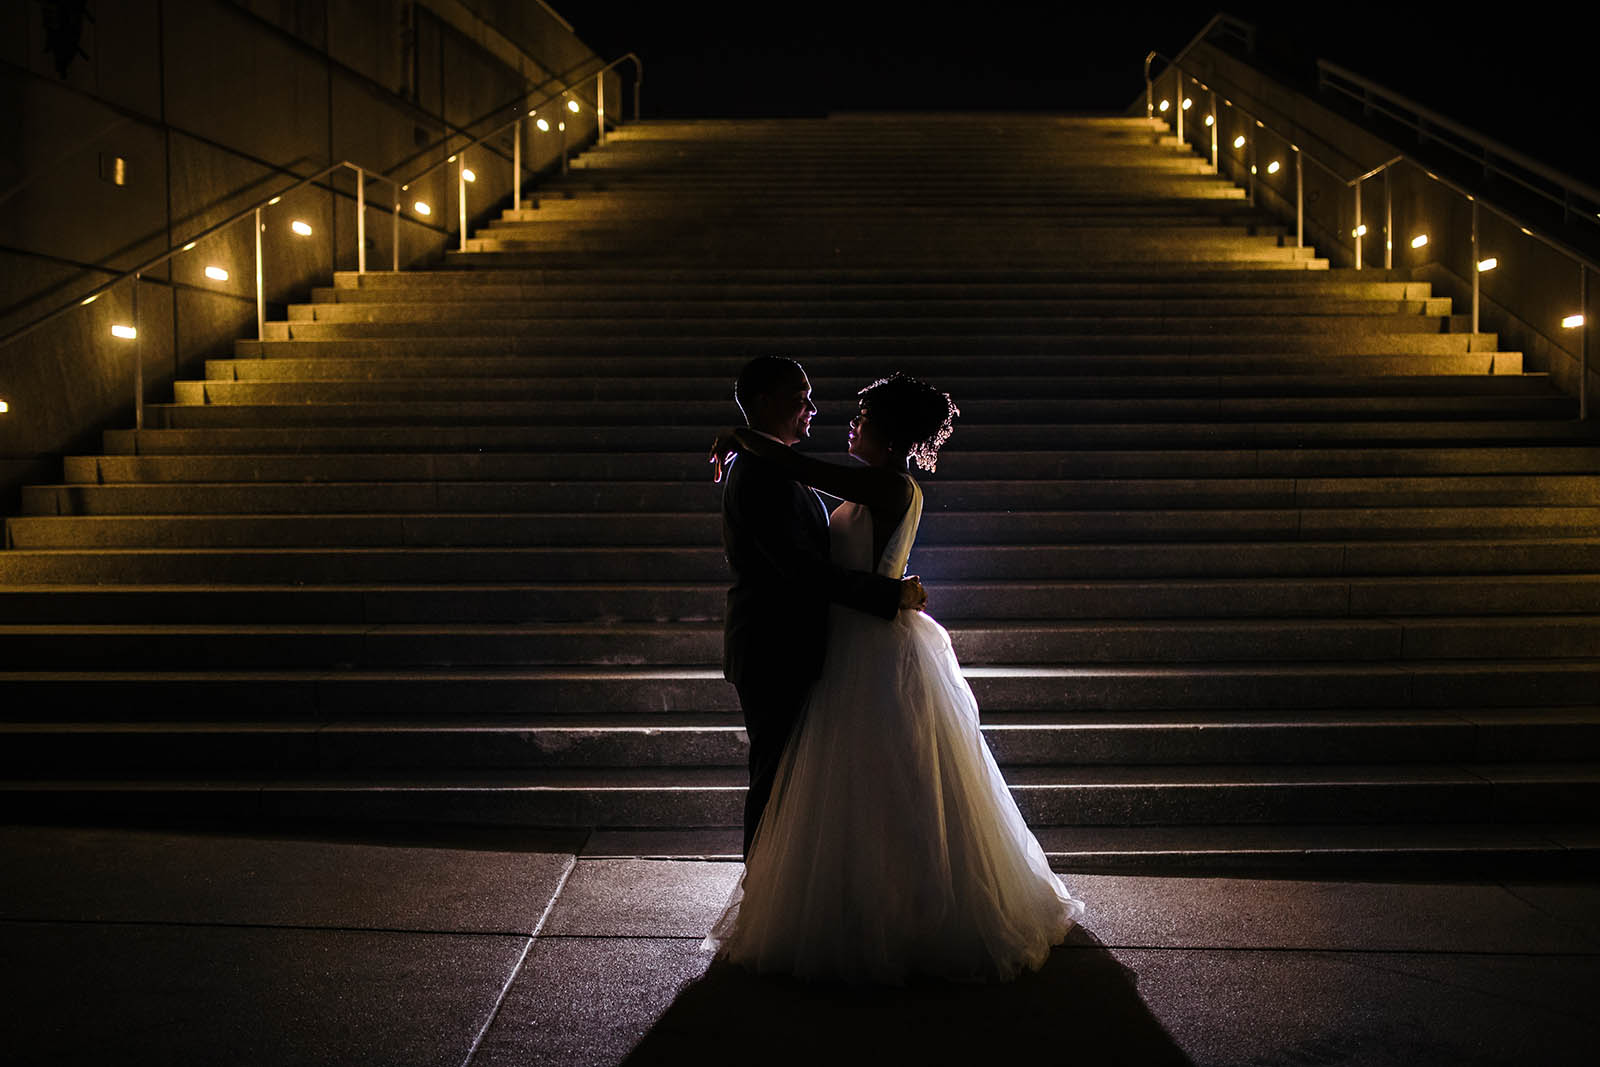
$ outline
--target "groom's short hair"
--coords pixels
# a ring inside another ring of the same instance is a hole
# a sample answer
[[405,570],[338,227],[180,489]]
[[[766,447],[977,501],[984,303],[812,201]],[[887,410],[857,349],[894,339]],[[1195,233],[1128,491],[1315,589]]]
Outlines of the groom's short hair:
[[747,409],[750,402],[760,396],[771,393],[804,377],[804,370],[797,361],[785,357],[773,356],[757,356],[745,364],[737,377],[734,389],[736,402],[742,410]]

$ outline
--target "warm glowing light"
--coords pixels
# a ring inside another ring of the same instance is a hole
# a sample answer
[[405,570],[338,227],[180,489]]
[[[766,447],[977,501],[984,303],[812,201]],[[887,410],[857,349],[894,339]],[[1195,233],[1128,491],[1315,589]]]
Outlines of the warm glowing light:
[[197,242],[192,241],[183,246],[182,251],[186,252],[192,250],[196,247]]
[[558,123],[558,127],[557,127],[559,131],[565,131],[565,122],[560,122],[562,123]]
[[1276,174],[1280,169],[1281,165],[1279,161],[1273,161],[1268,164],[1267,171],[1270,174]]
[[86,306],[93,303],[97,299],[100,294],[94,294],[81,301],[81,306]]
[[1233,147],[1237,149],[1245,146],[1246,139],[1242,134],[1233,141]]
[[1415,249],[1425,247],[1429,241],[1428,235],[1424,234],[1413,238],[1411,242],[1411,247]]
[[300,236],[310,236],[313,232],[312,227],[307,223],[301,220],[295,220],[291,222],[291,228],[294,233]]
[[1164,113],[1170,109],[1170,101],[1163,99],[1158,106],[1158,110]]
[[1255,124],[1259,128],[1264,128],[1264,123],[1258,119]]
[[1250,169],[1250,174],[1254,175],[1258,173],[1258,168],[1253,164]]
[[1353,232],[1353,236],[1358,237],[1366,236],[1367,228],[1364,224],[1357,227]]
[[1585,324],[1585,317],[1580,314],[1566,316],[1562,321],[1562,326],[1569,329],[1581,327]]
[[122,324],[114,324],[111,328],[111,332],[113,336],[121,339],[135,339],[137,336],[137,330],[133,326]]
[[1497,267],[1498,263],[1496,258],[1491,257],[1480,261],[1477,265],[1478,272],[1487,272],[1493,270]]
[[536,121],[537,128],[542,132],[549,132],[550,127],[546,119],[541,118]]
[[1210,127],[1214,125],[1215,121],[1215,116],[1209,114],[1205,116],[1205,126]]
[[568,101],[567,107],[571,112],[577,114],[580,110],[580,106],[577,101]]
[[431,207],[428,203],[419,200],[414,203],[413,207],[416,214],[423,216],[427,216],[431,215]]
[[475,182],[476,178],[475,172],[470,169],[464,169],[462,172],[462,179],[467,183]]
[[204,273],[206,277],[212,280],[222,282],[228,281],[230,276],[228,271],[221,267],[212,265],[205,268]]
[[528,117],[534,117],[537,113],[536,109],[530,109],[528,113]]
[[1521,230],[1521,232],[1528,236],[1534,236],[1532,231],[1524,227],[1519,227]]
[[447,159],[447,163],[455,163],[458,157],[456,155],[452,155]]
[[1193,102],[1191,98],[1183,98],[1182,105],[1183,110],[1191,110]]
[[4,401],[0,399],[0,414],[5,414],[8,410],[8,404]]
[[267,202],[268,206],[275,205],[281,201],[281,196],[279,197],[275,197],[271,199]]

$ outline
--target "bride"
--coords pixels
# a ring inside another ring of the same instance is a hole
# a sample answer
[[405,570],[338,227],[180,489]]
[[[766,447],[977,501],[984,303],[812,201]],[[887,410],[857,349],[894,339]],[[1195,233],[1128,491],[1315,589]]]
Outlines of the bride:
[[[706,942],[720,957],[756,970],[814,978],[897,983],[914,974],[962,980],[1004,979],[1040,966],[1085,910],[1051,871],[1042,849],[1028,830],[980,732],[978,709],[942,626],[918,610],[901,611],[891,622],[835,604],[831,609],[824,666],[782,757],[772,794],[756,831],[742,881]],[[716,456],[747,450],[783,467],[793,478],[844,500],[829,519],[831,560],[841,567],[902,577],[921,517],[922,490],[907,472],[910,461],[931,472],[958,411],[948,395],[898,372],[859,391],[860,411],[850,424],[848,453],[863,465],[842,466],[812,459],[745,427],[718,435]]]

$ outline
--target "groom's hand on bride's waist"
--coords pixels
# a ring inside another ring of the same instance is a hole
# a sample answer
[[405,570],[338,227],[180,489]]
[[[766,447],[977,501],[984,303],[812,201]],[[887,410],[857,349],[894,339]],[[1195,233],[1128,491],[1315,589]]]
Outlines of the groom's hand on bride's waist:
[[903,610],[924,610],[927,602],[927,596],[918,576],[913,575],[902,579],[900,583],[900,590],[899,607]]

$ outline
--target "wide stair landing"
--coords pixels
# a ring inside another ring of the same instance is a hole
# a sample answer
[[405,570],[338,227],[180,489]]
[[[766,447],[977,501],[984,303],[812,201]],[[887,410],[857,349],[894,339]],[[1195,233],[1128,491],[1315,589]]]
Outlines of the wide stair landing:
[[836,452],[860,385],[900,368],[952,391],[964,414],[927,491],[922,539],[912,559],[970,674],[990,740],[1025,813],[1057,863],[1077,867],[1343,862],[1578,863],[1600,854],[1600,444],[1573,422],[1574,404],[1403,272],[1331,270],[1149,122],[1128,119],[923,116],[768,122],[651,122],[628,127],[431,272],[347,275],[147,411],[149,430],[106,433],[104,455],[67,458],[65,485],[29,488],[0,555],[6,816],[190,815],[435,820],[600,828],[619,851],[725,853],[737,847],[744,755],[734,694],[717,672],[726,571],[704,449],[734,416],[730,380],[747,357],[769,351],[804,361],[821,404],[814,449]]

